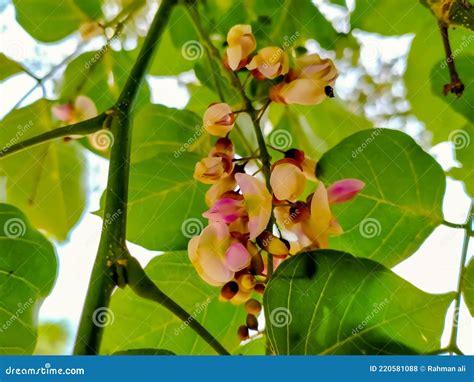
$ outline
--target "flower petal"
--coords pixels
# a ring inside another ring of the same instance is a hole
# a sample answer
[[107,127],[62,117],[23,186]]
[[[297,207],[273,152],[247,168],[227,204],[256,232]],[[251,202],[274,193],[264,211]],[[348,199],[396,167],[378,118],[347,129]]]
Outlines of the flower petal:
[[272,197],[263,182],[256,178],[250,175],[242,173],[237,173],[235,176],[236,181],[242,192],[249,218],[248,226],[251,240],[255,239],[266,227],[271,217],[272,205]]
[[306,178],[300,168],[291,163],[282,163],[276,165],[271,172],[270,183],[274,194],[278,200],[286,200],[295,201],[304,190],[306,181]]
[[250,263],[251,258],[249,253],[244,245],[239,242],[230,245],[225,254],[227,267],[232,271],[235,272],[239,271],[247,267]]
[[203,213],[203,216],[211,221],[222,222],[226,224],[230,224],[236,220],[241,216],[244,211],[243,201],[230,198],[222,198],[215,203],[209,210]]
[[330,204],[346,202],[352,199],[365,187],[365,183],[358,179],[343,179],[332,184],[327,190],[329,202]]

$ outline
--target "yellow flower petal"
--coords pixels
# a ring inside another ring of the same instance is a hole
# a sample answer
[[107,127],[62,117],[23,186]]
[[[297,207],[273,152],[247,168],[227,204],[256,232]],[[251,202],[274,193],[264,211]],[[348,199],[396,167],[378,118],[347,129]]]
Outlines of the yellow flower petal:
[[242,192],[249,218],[248,227],[251,240],[255,239],[266,227],[270,219],[272,208],[272,197],[263,182],[256,178],[250,175],[242,173],[237,173],[235,176],[236,181]]

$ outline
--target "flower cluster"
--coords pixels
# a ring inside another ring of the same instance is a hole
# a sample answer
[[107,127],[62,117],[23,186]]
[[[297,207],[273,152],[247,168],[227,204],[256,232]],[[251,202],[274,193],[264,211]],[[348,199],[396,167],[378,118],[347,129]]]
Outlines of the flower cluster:
[[[248,314],[246,324],[238,328],[241,339],[247,338],[249,329],[257,330],[258,324],[256,317],[262,306],[252,296],[253,292],[263,293],[269,274],[268,268],[271,263],[274,269],[289,256],[294,255],[301,251],[328,247],[330,236],[342,234],[342,230],[331,210],[331,205],[351,200],[365,186],[362,181],[355,179],[343,179],[327,187],[315,176],[316,162],[307,157],[303,151],[295,148],[282,152],[283,156],[264,171],[265,177],[261,177],[259,173],[266,164],[259,161],[259,157],[239,158],[229,137],[235,123],[235,113],[227,103],[215,103],[208,106],[203,117],[204,127],[209,134],[218,138],[208,155],[195,165],[194,179],[211,186],[204,197],[209,210],[202,214],[208,220],[208,224],[199,235],[192,238],[187,246],[190,260],[201,277],[209,284],[221,287],[221,298],[236,304],[244,303]],[[333,95],[333,88],[337,73],[332,61],[322,59],[316,55],[309,55],[296,59],[294,67],[290,68],[289,56],[281,48],[267,47],[252,56],[256,42],[249,25],[235,25],[228,33],[224,65],[230,70],[235,71],[248,69],[256,80],[273,79],[268,102],[310,104],[316,104]],[[254,160],[260,169],[251,176],[250,160]]]
[[224,60],[225,65],[233,71],[237,71],[244,68],[249,69],[256,80],[277,79],[282,80],[270,88],[270,99],[276,103],[289,104],[316,105],[321,103],[325,98],[334,96],[333,88],[337,77],[337,71],[331,59],[321,59],[319,55],[312,54],[301,57],[295,59],[294,67],[290,67],[289,55],[281,47],[265,47],[259,50],[255,56],[251,56],[257,46],[255,38],[252,34],[250,25],[236,25],[228,31],[227,40],[228,45]]

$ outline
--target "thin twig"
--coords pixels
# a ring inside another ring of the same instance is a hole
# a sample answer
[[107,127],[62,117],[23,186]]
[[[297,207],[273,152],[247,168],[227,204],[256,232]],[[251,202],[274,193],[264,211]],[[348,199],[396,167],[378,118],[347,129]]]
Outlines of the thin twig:
[[458,97],[462,95],[464,90],[464,85],[459,77],[455,66],[454,59],[451,49],[448,32],[448,26],[443,22],[439,20],[439,27],[441,34],[445,51],[446,58],[446,62],[449,70],[450,75],[451,83],[444,85],[444,90],[445,95],[450,92],[458,96]]

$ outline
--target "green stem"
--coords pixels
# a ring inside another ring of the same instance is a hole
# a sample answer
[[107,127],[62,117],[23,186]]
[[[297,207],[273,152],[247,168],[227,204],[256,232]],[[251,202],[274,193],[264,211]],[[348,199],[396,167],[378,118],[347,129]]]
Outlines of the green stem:
[[54,139],[75,135],[87,135],[101,130],[107,116],[104,112],[96,117],[74,124],[58,128],[12,145],[9,147],[3,147],[0,151],[0,159],[7,156],[22,150]]
[[74,354],[97,354],[99,350],[103,332],[103,327],[94,325],[94,317],[98,309],[108,309],[112,292],[116,284],[113,265],[126,253],[125,246],[126,223],[131,142],[130,114],[147,70],[176,0],[163,0],[153,21],[142,48],[120,96],[113,109],[111,131],[114,137],[114,144],[111,149],[110,163],[105,202],[104,215],[120,213],[120,218],[108,224],[104,220],[102,233],[98,251],[93,268],[74,350]]
[[[455,306],[454,309],[450,340],[448,348],[453,349],[457,349],[457,340],[458,328],[459,314],[464,277],[465,267],[466,263],[469,244],[470,236],[469,231],[470,230],[466,229],[464,239],[460,263],[460,267],[458,284],[456,292]],[[465,225],[468,227],[472,227],[473,218],[474,212],[474,201],[473,201],[470,208],[468,217]]]
[[220,355],[231,355],[219,342],[214,336],[210,333],[191,315],[158,288],[155,284],[146,274],[136,259],[130,256],[127,260],[126,270],[127,269],[126,275],[128,284],[136,294],[142,297],[153,301],[161,305],[170,311],[186,323],[190,327]]

